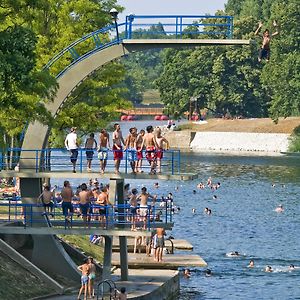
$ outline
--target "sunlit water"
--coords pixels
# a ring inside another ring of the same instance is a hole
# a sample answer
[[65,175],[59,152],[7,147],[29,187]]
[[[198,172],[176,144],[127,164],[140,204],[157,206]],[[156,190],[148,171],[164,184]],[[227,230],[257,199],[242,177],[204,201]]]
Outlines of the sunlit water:
[[[203,268],[191,268],[192,274],[190,279],[181,278],[181,292],[178,298],[183,300],[194,299],[300,299],[300,269],[287,271],[290,264],[300,267],[300,157],[237,157],[187,154],[182,158],[182,171],[199,173],[199,180],[186,182],[170,181],[161,181],[158,190],[153,187],[154,180],[129,181],[133,187],[147,186],[152,194],[165,195],[171,191],[174,195],[176,205],[180,206],[181,211],[174,216],[175,226],[171,234],[176,238],[185,239],[192,243],[194,247],[193,253],[198,254],[208,263],[208,267],[212,270],[213,276],[205,277]],[[205,182],[210,175],[214,182],[221,182],[221,187],[214,192],[207,188],[200,190],[195,187],[201,181]],[[225,254],[231,251],[237,251],[244,255],[238,258],[228,258]],[[283,204],[285,211],[277,214],[274,210],[278,204]],[[266,265],[272,265],[274,273],[265,273],[263,270]],[[250,259],[254,259],[256,266],[252,269],[246,268]],[[205,207],[212,208],[212,215],[208,216],[202,212]],[[71,183],[75,186],[81,182],[77,180]],[[192,215],[192,208],[196,208],[196,213]],[[62,184],[54,180],[52,184]],[[217,200],[213,200],[213,195],[217,195]],[[197,194],[192,194],[195,189]]]

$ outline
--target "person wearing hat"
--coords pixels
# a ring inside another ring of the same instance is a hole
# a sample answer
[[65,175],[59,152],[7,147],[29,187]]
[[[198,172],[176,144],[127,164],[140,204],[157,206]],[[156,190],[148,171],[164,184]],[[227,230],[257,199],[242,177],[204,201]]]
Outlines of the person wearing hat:
[[70,153],[70,159],[73,166],[73,173],[76,173],[76,165],[78,154],[78,144],[76,131],[77,127],[72,127],[69,134],[66,137],[65,142],[65,146]]

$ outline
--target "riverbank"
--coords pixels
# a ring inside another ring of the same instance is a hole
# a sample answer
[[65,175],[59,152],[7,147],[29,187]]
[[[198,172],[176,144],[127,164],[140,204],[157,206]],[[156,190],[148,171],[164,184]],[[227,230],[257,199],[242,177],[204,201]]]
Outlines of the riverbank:
[[237,155],[246,153],[254,155],[275,155],[284,152],[288,152],[291,139],[291,135],[300,124],[300,117],[294,117],[292,118],[280,119],[276,124],[270,119],[266,118],[260,119],[243,119],[239,120],[209,119],[208,121],[185,124],[180,126],[178,131],[171,131],[166,133],[166,137],[169,141],[172,148],[177,148],[185,151],[204,152],[228,153]]

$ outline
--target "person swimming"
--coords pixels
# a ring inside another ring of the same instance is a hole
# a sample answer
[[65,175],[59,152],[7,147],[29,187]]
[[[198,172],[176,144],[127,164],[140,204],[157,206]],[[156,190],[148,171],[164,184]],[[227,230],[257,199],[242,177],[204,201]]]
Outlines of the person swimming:
[[248,268],[253,268],[254,266],[254,260],[250,260],[249,263]]
[[279,204],[278,207],[275,208],[275,211],[278,213],[280,213],[284,211],[283,205],[281,204]]
[[295,266],[292,264],[289,266],[289,270],[295,270]]
[[185,278],[190,278],[191,277],[191,273],[189,269],[185,269],[183,274]]
[[225,255],[228,257],[239,257],[241,254],[237,251],[232,251],[228,253]]
[[212,276],[212,271],[210,269],[206,269],[208,270],[205,270],[205,276],[208,277]]
[[273,272],[273,270],[271,266],[266,266],[265,268],[265,272]]

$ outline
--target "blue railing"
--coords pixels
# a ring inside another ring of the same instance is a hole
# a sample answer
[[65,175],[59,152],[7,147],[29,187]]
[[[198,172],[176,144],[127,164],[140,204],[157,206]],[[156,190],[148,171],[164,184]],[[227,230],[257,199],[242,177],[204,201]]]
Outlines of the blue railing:
[[141,229],[145,229],[149,230],[154,227],[171,224],[173,212],[173,202],[169,199],[158,199],[155,205],[148,205],[146,217],[139,212],[139,205],[135,210],[128,204],[109,205],[105,206],[97,204],[93,201],[90,202],[87,215],[84,216],[87,220],[82,219],[82,214],[77,200],[73,205],[74,213],[67,215],[63,215],[61,203],[53,203],[52,209],[44,208],[43,204],[25,204],[20,201],[9,200],[7,201],[0,201],[0,223],[18,224],[24,227],[38,226],[40,224],[45,224],[45,217],[50,227],[65,228],[77,228],[89,226],[91,228],[96,228],[111,229],[119,227],[124,228]]
[[[57,148],[35,149],[30,150],[19,148],[9,148],[7,151],[0,153],[0,169],[7,169],[11,166],[16,166],[20,160],[20,154],[22,151],[22,161],[24,165],[31,165],[30,170],[34,170],[35,172],[48,171],[72,171],[72,165],[70,161],[70,153],[65,149]],[[79,172],[92,171],[101,172],[100,167],[100,159],[98,159],[98,151],[89,149],[79,148],[78,151],[78,156],[76,166],[76,171]],[[163,153],[163,157],[161,161],[162,171],[165,174],[180,174],[180,150],[165,150]],[[127,174],[132,172],[130,161],[132,155],[130,150],[123,150],[123,158],[120,165],[120,172]],[[106,167],[105,172],[109,173],[114,171],[114,153],[120,151],[108,150],[107,153]],[[143,155],[141,171],[146,172],[150,171],[150,167],[145,156],[146,156],[146,151],[142,151]],[[93,153],[92,166],[92,170],[87,170],[87,153]],[[26,170],[24,166],[21,170]]]
[[123,39],[135,39],[144,38],[159,39],[166,38],[171,39],[186,38],[192,35],[196,37],[203,35],[213,36],[217,38],[232,38],[233,34],[233,17],[229,16],[189,15],[185,16],[167,15],[145,16],[147,15],[130,15],[126,17],[125,22],[117,24],[117,29],[115,25],[111,25],[97,30],[84,36],[71,44],[53,57],[47,64],[45,68],[49,69],[52,74],[58,78],[64,74],[70,67],[94,53],[116,44],[122,43]]

